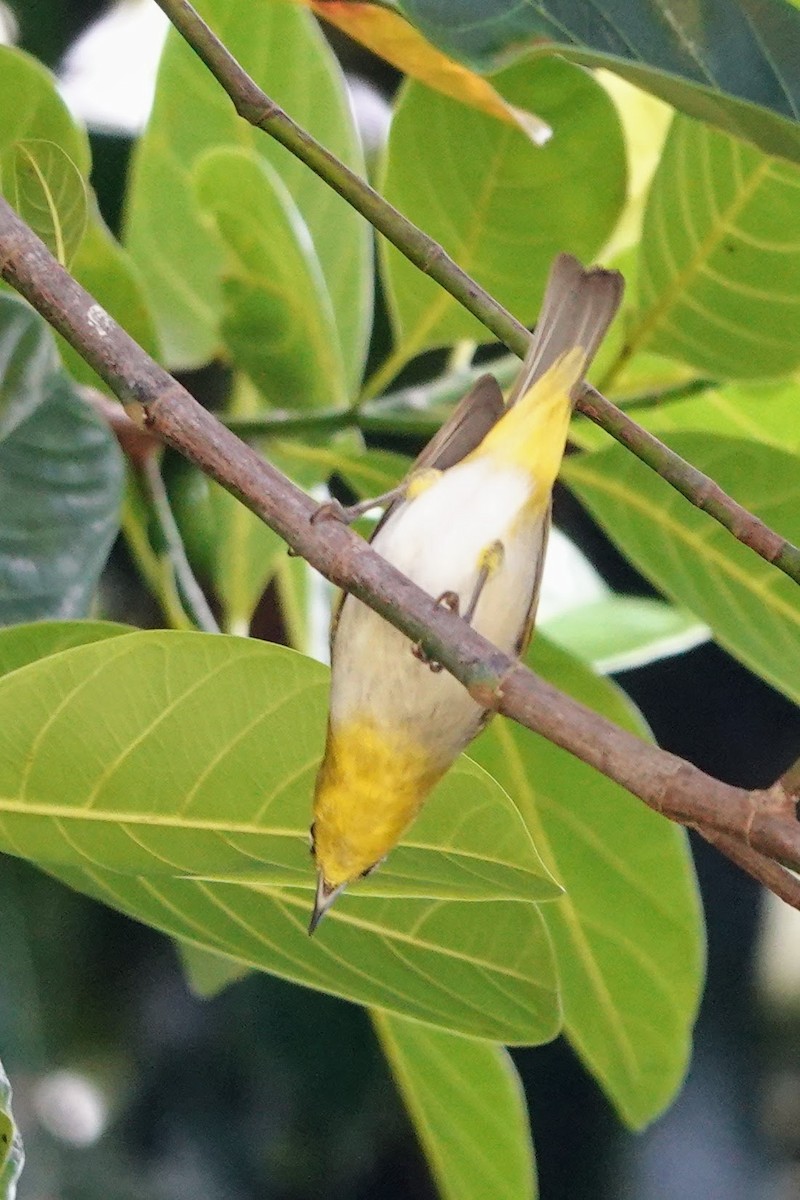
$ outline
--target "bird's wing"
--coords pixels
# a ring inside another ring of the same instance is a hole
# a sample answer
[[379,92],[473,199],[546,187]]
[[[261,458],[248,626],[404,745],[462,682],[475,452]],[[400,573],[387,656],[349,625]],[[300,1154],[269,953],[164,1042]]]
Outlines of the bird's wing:
[[[407,479],[420,470],[444,470],[455,465],[477,447],[505,410],[503,395],[497,380],[490,373],[480,377],[473,386],[458,403],[450,416],[423,449],[409,470]],[[405,500],[402,494],[388,506],[373,532],[370,541],[376,536],[389,518]]]

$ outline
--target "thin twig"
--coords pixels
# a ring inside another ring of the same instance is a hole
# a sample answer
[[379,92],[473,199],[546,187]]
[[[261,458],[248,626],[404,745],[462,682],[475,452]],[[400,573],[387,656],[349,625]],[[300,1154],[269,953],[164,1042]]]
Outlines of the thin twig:
[[161,442],[145,429],[133,422],[117,403],[95,388],[83,386],[78,389],[84,399],[110,426],[133,470],[137,488],[158,528],[166,555],[157,555],[132,521],[123,522],[123,530],[129,533],[134,543],[131,548],[173,626],[177,628],[196,628],[206,632],[219,633],[219,627],[190,565],[181,534],[175,519],[160,469]]
[[202,589],[193,573],[178,526],[175,519],[161,472],[159,460],[151,455],[143,464],[141,476],[160,533],[180,597],[191,621],[197,629],[212,633],[219,633],[219,627]]
[[697,831],[703,838],[786,903],[800,911],[800,879],[783,866],[736,839],[729,836],[701,829]]
[[0,272],[67,340],[112,388],[132,416],[236,495],[330,581],[354,594],[416,643],[460,681],[480,704],[501,712],[573,753],[672,820],[731,838],[779,862],[800,868],[800,829],[793,800],[780,786],[751,792],[725,784],[679,758],[641,740],[549,685],[494,646],[390,565],[362,539],[336,520],[310,521],[317,508],[312,500],[207,412],[165,370],[155,363],[62,267],[5,201],[0,200]]

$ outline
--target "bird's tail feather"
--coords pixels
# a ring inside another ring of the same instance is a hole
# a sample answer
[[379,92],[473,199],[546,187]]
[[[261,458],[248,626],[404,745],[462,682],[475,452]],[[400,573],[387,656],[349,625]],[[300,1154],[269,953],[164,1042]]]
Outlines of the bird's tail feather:
[[546,373],[555,362],[574,347],[580,347],[585,358],[581,376],[587,370],[621,302],[625,282],[620,272],[594,267],[586,270],[574,256],[562,253],[554,261],[547,284],[540,315],[525,361],[507,402],[509,408],[528,392],[533,384]]

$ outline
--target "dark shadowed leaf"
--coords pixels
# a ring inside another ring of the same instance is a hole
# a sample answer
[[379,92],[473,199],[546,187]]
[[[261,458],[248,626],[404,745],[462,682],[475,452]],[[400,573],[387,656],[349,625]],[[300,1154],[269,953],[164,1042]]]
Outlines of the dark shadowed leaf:
[[[6,392],[8,423],[0,419],[0,625],[51,617],[78,617],[87,614],[98,578],[118,528],[123,470],[121,456],[112,433],[77,396],[65,374],[46,371],[55,354],[51,337],[38,317],[42,338],[35,335],[26,306],[11,298],[0,296],[0,347],[5,349],[0,397]],[[20,399],[21,380],[36,389]]]
[[556,53],[590,66],[605,66],[684,112],[757,144],[769,153],[800,160],[800,74],[800,13],[782,0],[703,0],[696,4],[665,7],[661,0],[640,0],[634,5],[605,0],[589,5],[569,0],[547,0],[534,4],[520,4],[513,0],[404,0],[396,6],[438,46],[463,62],[487,69],[503,66],[513,55]]

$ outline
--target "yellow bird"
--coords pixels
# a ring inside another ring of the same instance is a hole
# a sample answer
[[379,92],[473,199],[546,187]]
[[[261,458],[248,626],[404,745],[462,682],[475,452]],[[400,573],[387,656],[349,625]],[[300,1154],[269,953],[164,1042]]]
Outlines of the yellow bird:
[[[461,613],[475,629],[506,653],[521,655],[531,635],[549,526],[551,495],[564,450],[573,403],[584,375],[620,303],[624,283],[619,272],[583,268],[575,258],[562,253],[553,264],[535,334],[507,405],[493,376],[482,377],[420,456],[402,485],[379,500],[389,505],[371,540],[374,549],[428,593]],[[455,678],[415,656],[407,638],[352,595],[345,595],[332,629],[332,680],[326,751],[316,780],[311,845],[319,876],[310,933],[345,886],[377,867],[409,827],[433,787],[490,716]],[[343,511],[349,520],[376,500]]]

